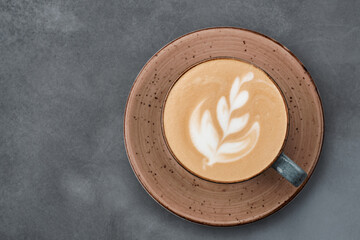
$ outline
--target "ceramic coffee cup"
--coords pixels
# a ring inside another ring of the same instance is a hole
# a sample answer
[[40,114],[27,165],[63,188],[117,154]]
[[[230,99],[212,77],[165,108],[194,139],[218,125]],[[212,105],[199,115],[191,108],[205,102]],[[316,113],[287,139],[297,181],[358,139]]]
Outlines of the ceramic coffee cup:
[[[221,183],[233,183],[245,181],[260,174],[270,167],[274,169],[296,187],[300,186],[307,177],[306,172],[282,152],[288,135],[289,121],[288,105],[282,91],[274,80],[263,70],[251,64],[240,59],[219,58],[204,62],[192,67],[183,73],[168,91],[161,118],[163,136],[169,150],[180,165],[193,174],[206,180]],[[241,135],[236,139],[236,134]]]

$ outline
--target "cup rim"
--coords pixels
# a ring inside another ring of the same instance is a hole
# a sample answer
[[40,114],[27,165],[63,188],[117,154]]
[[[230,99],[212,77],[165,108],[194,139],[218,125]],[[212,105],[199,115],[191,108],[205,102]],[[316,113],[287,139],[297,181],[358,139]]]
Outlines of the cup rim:
[[[258,176],[264,172],[272,166],[282,153],[288,138],[289,132],[289,126],[290,122],[289,117],[289,107],[283,92],[277,83],[270,74],[269,74],[263,69],[255,64],[243,59],[238,58],[230,56],[219,56],[211,58],[205,59],[201,61],[186,68],[172,84],[168,90],[165,96],[165,100],[163,102],[161,106],[161,133],[164,140],[166,146],[172,156],[181,167],[194,176],[209,182],[223,184],[232,184],[244,182],[252,179]],[[191,69],[203,63],[215,60],[220,60],[222,59],[230,59],[240,61],[252,65],[261,70],[266,74],[278,90],[280,94],[285,105],[286,119],[286,132],[283,140],[282,145],[279,151],[273,160],[265,167],[261,171],[249,177],[240,180],[230,181],[215,180],[210,178],[207,178],[196,173],[184,165],[177,157],[172,150],[169,144],[165,133],[164,124],[164,116],[165,106],[169,95],[171,91],[175,85],[183,75]]]

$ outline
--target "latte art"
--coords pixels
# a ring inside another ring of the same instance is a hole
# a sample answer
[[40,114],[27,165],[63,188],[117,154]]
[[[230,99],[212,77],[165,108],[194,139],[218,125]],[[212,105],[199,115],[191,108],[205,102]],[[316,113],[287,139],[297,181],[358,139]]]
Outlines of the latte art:
[[163,126],[165,138],[169,149],[180,164],[194,174],[209,180],[224,182],[234,182],[249,179],[268,167],[274,161],[282,147],[287,129],[287,112],[285,103],[279,90],[267,74],[260,69],[248,63],[233,59],[217,59],[202,63],[192,68],[182,75],[169,92],[164,106],[163,119]]
[[[226,163],[236,161],[250,153],[255,146],[258,140],[260,132],[260,126],[259,122],[255,121],[247,132],[242,135],[239,135],[244,128],[248,124],[249,118],[249,113],[245,113],[239,117],[233,117],[233,112],[243,107],[247,102],[249,98],[249,92],[241,89],[242,85],[254,79],[254,75],[251,71],[240,80],[240,78],[236,77],[233,83],[228,97],[230,105],[228,105],[226,96],[222,96],[217,103],[216,113],[217,119],[222,131],[221,136],[216,130],[209,110],[206,110],[201,116],[201,107],[205,100],[200,103],[191,114],[189,125],[191,140],[198,151],[206,157],[203,162],[203,169],[216,163]],[[227,141],[227,137],[232,134],[236,134],[240,136],[235,140]]]

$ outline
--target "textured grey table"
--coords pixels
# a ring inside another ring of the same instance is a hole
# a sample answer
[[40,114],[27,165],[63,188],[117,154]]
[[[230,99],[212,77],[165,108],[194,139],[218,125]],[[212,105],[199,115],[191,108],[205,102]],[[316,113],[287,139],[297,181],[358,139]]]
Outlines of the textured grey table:
[[[0,239],[248,239],[360,239],[360,191],[360,123],[360,1],[143,1],[115,1],[103,0],[81,1],[36,1],[0,0]],[[252,224],[229,228],[217,228],[198,225],[181,219],[164,210],[144,191],[130,168],[124,148],[122,123],[125,103],[133,81],[146,61],[167,42],[190,31],[211,26],[237,26],[261,32],[275,38],[293,51],[307,67],[319,88],[324,105],[326,125],[325,141],[321,157],[313,176],[300,194],[287,206],[271,216]]]

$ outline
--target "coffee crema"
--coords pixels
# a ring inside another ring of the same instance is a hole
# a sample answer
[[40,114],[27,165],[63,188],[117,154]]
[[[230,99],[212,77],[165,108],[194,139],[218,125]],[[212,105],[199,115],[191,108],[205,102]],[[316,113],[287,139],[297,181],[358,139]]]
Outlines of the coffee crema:
[[236,59],[215,59],[196,65],[181,76],[169,92],[165,105],[163,115],[163,124],[165,136],[169,146],[178,161],[189,171],[205,179],[220,182],[234,182],[246,180],[258,174],[270,165],[275,159],[281,150],[287,131],[287,108],[281,93],[275,84],[265,72],[251,64]]

